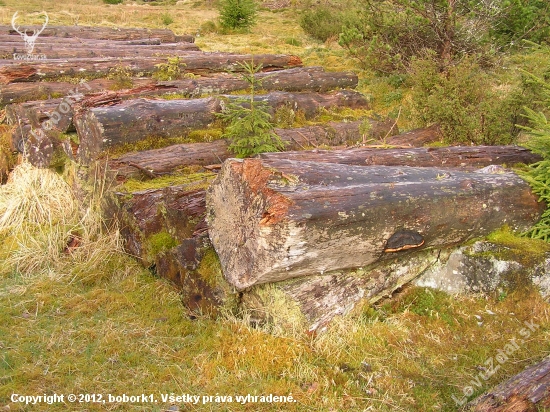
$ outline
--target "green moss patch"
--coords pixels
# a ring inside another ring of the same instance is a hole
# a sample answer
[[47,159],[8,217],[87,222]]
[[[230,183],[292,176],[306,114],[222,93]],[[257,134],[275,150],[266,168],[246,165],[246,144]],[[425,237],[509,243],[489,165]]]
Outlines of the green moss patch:
[[151,256],[155,256],[162,252],[163,252],[177,246],[177,240],[170,235],[167,231],[162,231],[149,237],[146,242],[147,246],[147,250]]
[[117,192],[130,193],[153,189],[159,189],[171,186],[190,184],[193,186],[188,190],[201,189],[206,189],[216,175],[211,172],[195,172],[189,173],[189,169],[185,169],[174,175],[162,176],[154,179],[143,181],[134,179],[130,179],[117,188]]

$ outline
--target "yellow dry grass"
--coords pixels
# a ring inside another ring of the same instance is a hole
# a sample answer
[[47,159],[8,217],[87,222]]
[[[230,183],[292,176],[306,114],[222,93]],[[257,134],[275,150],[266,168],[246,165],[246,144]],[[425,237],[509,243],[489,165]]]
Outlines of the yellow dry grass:
[[[118,231],[108,230],[99,212],[104,180],[98,175],[95,186],[84,191],[54,173],[22,164],[14,171],[8,184],[0,188],[0,408],[4,411],[105,411],[164,411],[175,404],[181,411],[455,411],[464,390],[491,359],[530,322],[538,326],[492,377],[474,389],[478,394],[550,353],[548,305],[534,289],[500,296],[453,297],[428,289],[409,288],[373,308],[360,308],[330,325],[325,333],[314,338],[298,330],[299,320],[288,316],[288,327],[256,329],[229,315],[219,320],[200,318],[191,321],[172,285],[148,272],[121,251]],[[51,24],[89,24],[116,27],[164,27],[162,15],[168,12],[175,22],[167,26],[179,33],[196,33],[202,24],[216,18],[217,12],[206,4],[180,3],[171,7],[129,3],[110,7],[97,0],[73,1],[1,0],[0,22],[8,25],[15,10],[31,20],[30,12],[48,11]],[[355,67],[336,44],[319,44],[307,38],[297,24],[295,9],[277,13],[262,11],[259,24],[247,35],[202,34],[196,41],[203,49],[248,52],[290,52],[299,54],[306,64],[321,64],[333,71]],[[36,404],[27,406],[10,401],[12,394],[33,395],[71,394],[153,395],[158,402]],[[260,395],[269,393],[294,396],[296,403],[197,403],[162,401],[161,395]],[[389,87],[363,73],[361,90],[368,92],[370,87]],[[274,302],[272,315],[287,316],[279,302]],[[68,252],[68,242],[78,236],[79,245]],[[299,39],[301,47],[285,44],[288,37]]]

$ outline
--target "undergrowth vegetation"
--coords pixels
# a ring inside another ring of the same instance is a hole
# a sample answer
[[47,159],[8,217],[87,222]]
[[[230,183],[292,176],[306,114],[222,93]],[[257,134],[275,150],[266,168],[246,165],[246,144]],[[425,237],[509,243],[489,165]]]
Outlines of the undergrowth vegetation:
[[[90,186],[81,187],[74,167],[65,168],[64,176],[22,163],[0,189],[0,410],[65,411],[67,404],[23,406],[9,402],[11,394],[37,395],[47,393],[155,394],[158,404],[72,404],[72,410],[175,410],[174,405],[160,402],[160,394],[225,395],[293,394],[296,404],[189,404],[174,402],[181,410],[276,411],[455,411],[472,381],[482,379],[468,400],[549,354],[550,322],[548,304],[534,288],[502,291],[498,294],[456,297],[426,288],[406,287],[384,302],[359,307],[346,317],[340,317],[318,336],[306,333],[273,301],[274,314],[284,327],[249,322],[254,314],[225,314],[216,320],[188,313],[172,285],[148,272],[122,251],[117,227],[110,227],[99,211],[107,183],[99,174]],[[321,64],[328,70],[355,70],[360,76],[359,90],[372,97],[370,111],[345,109],[320,111],[314,121],[348,121],[367,116],[392,115],[403,130],[439,122],[449,143],[509,143],[523,137],[523,143],[542,154],[545,159],[524,173],[540,196],[550,201],[550,132],[546,94],[550,62],[547,51],[533,46],[519,50],[525,37],[537,42],[547,37],[548,2],[536,0],[526,13],[525,2],[513,0],[501,2],[510,6],[489,34],[497,39],[498,48],[510,50],[508,55],[490,54],[479,43],[484,58],[460,58],[441,71],[441,55],[406,55],[391,42],[406,40],[401,49],[423,46],[430,27],[412,14],[371,16],[340,5],[308,6],[300,16],[296,9],[254,12],[260,24],[247,26],[240,34],[230,29],[218,34],[216,22],[220,14],[213,5],[198,3],[149,5],[129,3],[106,7],[101,1],[60,1],[47,6],[53,23],[138,27],[168,25],[179,34],[196,32],[200,27],[208,28],[196,39],[202,49],[252,53],[297,53],[307,65]],[[234,107],[235,128],[222,130],[221,124],[174,139],[152,139],[112,151],[118,153],[192,141],[212,141],[238,130],[250,132],[240,116],[254,116],[268,145],[280,146],[270,133],[272,121],[253,105]],[[489,380],[478,378],[487,365],[527,324],[536,325],[529,336]],[[508,232],[490,237],[508,247],[529,249],[542,255],[546,249]],[[176,175],[145,182],[129,181],[123,190],[148,190],[158,185],[188,182],[188,177]],[[16,9],[41,9],[43,2],[6,0],[0,14],[7,25]],[[275,116],[278,127],[307,125],[303,114],[283,107]],[[238,154],[249,155],[259,150],[248,134],[234,134]],[[529,235],[548,240],[550,212]],[[170,61],[159,70],[170,77],[181,77],[185,67]],[[117,87],[125,88],[132,76],[121,69],[110,74]],[[150,247],[161,249],[173,245],[173,239],[162,232]],[[385,31],[370,37],[371,26],[364,25],[367,17]],[[524,33],[525,21],[537,23],[533,30]],[[204,185],[213,175],[208,173],[196,181]],[[1,147],[11,165],[13,153]],[[394,0],[384,3],[384,7],[403,3]]]

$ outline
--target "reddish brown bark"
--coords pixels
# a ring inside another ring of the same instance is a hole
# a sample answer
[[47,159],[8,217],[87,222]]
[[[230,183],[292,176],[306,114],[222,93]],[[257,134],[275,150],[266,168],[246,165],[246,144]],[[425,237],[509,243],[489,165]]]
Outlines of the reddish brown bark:
[[219,256],[226,279],[239,290],[253,285],[365,266],[379,261],[392,254],[384,253],[389,238],[401,229],[413,230],[422,236],[425,242],[420,249],[456,245],[473,238],[486,235],[506,223],[514,228],[527,229],[540,217],[544,207],[531,192],[529,185],[513,173],[494,174],[447,171],[443,169],[381,166],[364,167],[325,163],[282,160],[246,159],[242,161],[228,159],[207,192],[207,217],[210,238]]

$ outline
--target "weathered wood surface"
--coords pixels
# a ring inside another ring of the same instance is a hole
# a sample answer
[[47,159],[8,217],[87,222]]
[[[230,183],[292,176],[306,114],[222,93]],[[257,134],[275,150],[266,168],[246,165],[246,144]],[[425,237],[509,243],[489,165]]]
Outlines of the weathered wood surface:
[[[43,55],[48,59],[72,59],[95,58],[118,58],[122,57],[126,58],[159,57],[164,56],[168,57],[181,56],[186,57],[190,51],[200,51],[199,47],[193,43],[172,43],[156,45],[95,45],[74,43],[61,46],[60,44],[36,44],[32,54],[39,54]],[[23,41],[16,44],[12,44],[0,43],[0,55],[9,58],[16,54],[26,54]]]
[[[94,79],[78,84],[67,82],[35,82],[13,83],[5,85],[0,85],[0,106],[17,103],[21,103],[29,101],[45,100],[73,95],[92,93],[113,90],[120,83],[115,80],[107,79]],[[154,79],[131,79],[133,87],[140,87],[157,83]]]
[[[149,74],[154,72],[157,64],[166,63],[166,58],[152,57],[137,58],[133,57],[116,59],[104,58],[43,60],[28,62],[20,62],[16,63],[12,60],[0,60],[0,84],[6,84],[14,82],[19,82],[56,79],[62,76],[75,76],[98,77],[106,76],[113,68],[122,67],[133,75],[141,74]],[[301,66],[302,62],[299,57],[288,55],[248,55],[224,53],[210,53],[189,51],[180,61],[185,64],[185,72],[196,74],[231,71],[238,72],[243,70],[239,63],[252,61],[256,64],[262,64],[264,71],[268,71]]]
[[[235,100],[246,96],[224,96],[216,98],[212,97],[207,98],[183,100],[162,100],[140,99],[126,101],[114,106],[90,108],[75,115],[74,122],[80,139],[79,158],[81,162],[88,163],[96,158],[104,148],[126,143],[130,143],[153,137],[163,138],[184,135],[193,129],[207,128],[217,118],[216,113],[222,111],[224,99]],[[300,110],[308,117],[312,117],[319,108],[336,106],[345,107],[368,107],[368,102],[360,93],[352,91],[339,91],[329,94],[274,92],[268,94],[255,96],[258,101],[266,102],[272,111],[281,106],[288,105],[296,110]]]
[[478,168],[493,165],[513,165],[517,163],[529,164],[542,160],[541,156],[533,153],[525,148],[517,146],[453,146],[451,147],[397,149],[353,148],[342,150],[319,150],[299,151],[280,153],[266,153],[259,155],[263,159],[282,159],[362,166],[376,165],[457,168]]
[[387,145],[401,146],[420,147],[427,144],[442,141],[443,137],[442,133],[438,125],[434,123],[434,125],[424,128],[415,129],[407,132],[404,132],[391,138],[386,139],[383,143]]
[[117,221],[126,251],[139,259],[145,267],[153,268],[158,275],[173,282],[178,289],[183,302],[194,313],[215,315],[218,307],[227,306],[233,297],[228,283],[224,281],[219,263],[208,238],[205,220],[205,189],[210,179],[208,175],[203,180],[157,189],[151,189],[129,193],[125,191],[112,193],[108,197],[104,209],[106,217]]
[[[140,46],[167,44],[179,44],[177,43],[162,43],[161,39],[156,38],[129,40],[101,40],[81,38],[75,38],[67,37],[63,38],[59,37],[49,37],[46,39],[41,39],[39,36],[35,44],[36,46],[41,45],[71,45],[82,46],[86,45],[91,46],[97,45],[100,46],[112,45],[117,46],[142,45]],[[22,41],[23,41],[20,35],[16,35],[0,34],[0,44],[15,47],[19,47]]]
[[220,258],[224,273],[229,282],[240,290],[259,284],[366,266],[392,255],[384,252],[391,236],[402,229],[411,229],[423,237],[423,247],[438,248],[459,244],[473,237],[483,236],[505,224],[524,231],[539,218],[544,207],[531,192],[528,184],[513,173],[494,174],[470,173],[433,168],[374,166],[367,167],[285,160],[228,159],[207,192],[207,217],[210,238]]
[[[114,40],[118,41],[122,40],[159,39],[163,42],[169,43],[180,42],[194,42],[194,37],[187,35],[176,36],[170,29],[123,28],[96,27],[86,26],[53,26],[49,25],[40,33],[40,37],[53,37],[70,38],[74,37],[79,38],[103,40]],[[11,25],[0,25],[0,32],[4,35],[20,36]],[[26,31],[39,30],[43,26],[35,25],[23,26]]]
[[[145,169],[153,176],[170,173],[183,167],[196,165],[203,166],[219,164],[231,156],[228,150],[228,142],[223,139],[208,143],[196,143],[172,145],[165,148],[129,153],[109,161],[109,169],[116,172],[116,176],[120,181],[132,177],[142,177]],[[349,122],[332,122],[326,125],[291,129],[275,129],[275,133],[285,142],[285,150],[297,150],[309,147],[323,145],[343,145],[349,140]],[[393,123],[392,119],[384,122],[369,119],[370,124],[369,133],[378,135],[388,133]],[[357,124],[357,129],[363,121],[353,122]],[[312,130],[318,133],[309,135]]]
[[[312,332],[322,332],[325,326],[335,317],[347,314],[361,302],[372,304],[390,295],[397,289],[401,287],[438,262],[441,249],[432,249],[413,253],[403,252],[396,258],[356,270],[337,271],[330,274],[303,277],[281,282],[255,286],[242,293],[241,302],[241,309],[249,313],[252,322],[285,329],[298,328]],[[298,324],[289,324],[289,320],[295,322],[299,320]],[[285,305],[281,305],[281,299],[285,300]],[[286,308],[287,312],[281,311],[281,307]]]
[[[274,72],[255,74],[256,79],[263,80],[262,89],[268,91],[306,91],[325,92],[338,88],[355,88],[357,84],[357,76],[351,73],[325,72],[319,67],[305,67],[279,70]],[[177,93],[187,97],[198,97],[205,94],[221,94],[248,89],[250,85],[237,75],[233,75],[226,73],[221,73],[210,76],[170,81],[156,81],[152,79],[131,79],[134,88],[152,85],[159,86],[152,90],[139,92],[140,96],[158,96]],[[12,83],[5,85],[0,85],[0,105],[35,100],[42,100],[54,97],[61,97],[78,92],[92,93],[112,90],[118,85],[117,81],[108,79],[97,79],[86,82],[84,86],[66,82],[34,82]]]
[[151,237],[159,233],[168,233],[176,243],[180,243],[189,238],[206,232],[206,226],[204,222],[205,206],[205,188],[211,180],[210,176],[205,175],[204,179],[189,183],[171,186],[159,189],[151,189],[129,193],[125,191],[116,191],[109,197],[107,206],[105,209],[107,218],[116,218],[121,226],[121,234],[125,240],[125,248],[127,252],[136,257],[147,267],[154,264],[156,255],[159,251],[151,241]]
[[548,356],[538,363],[528,368],[498,385],[469,404],[469,410],[476,412],[518,412],[546,410],[550,407],[550,358]]

